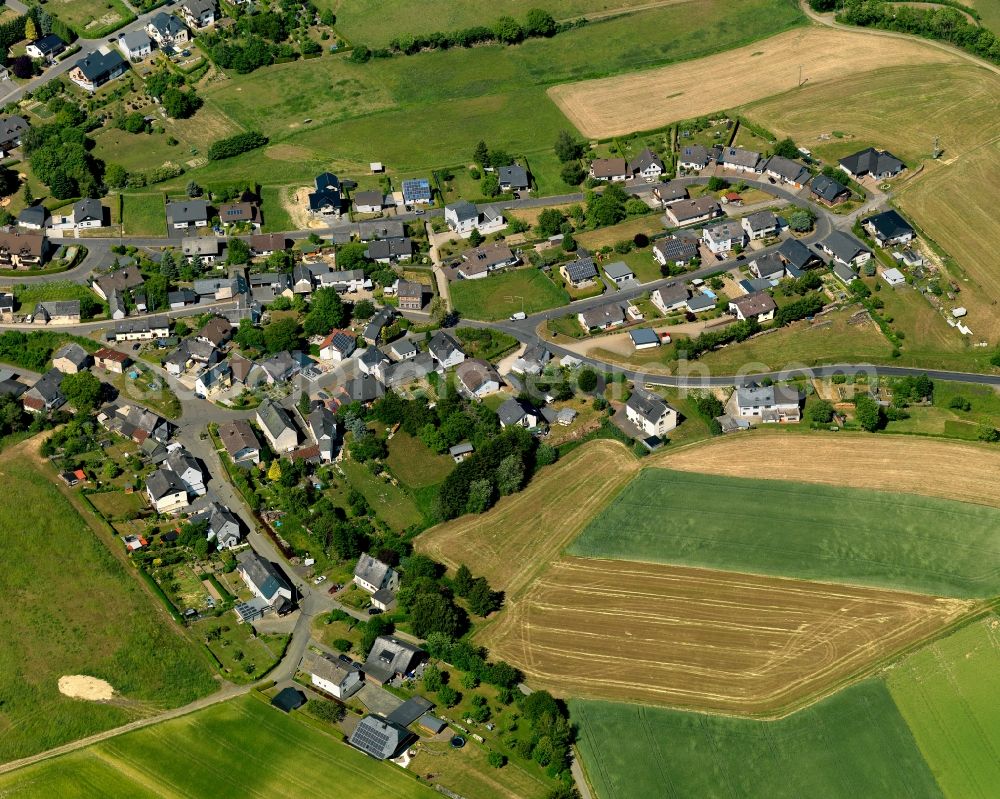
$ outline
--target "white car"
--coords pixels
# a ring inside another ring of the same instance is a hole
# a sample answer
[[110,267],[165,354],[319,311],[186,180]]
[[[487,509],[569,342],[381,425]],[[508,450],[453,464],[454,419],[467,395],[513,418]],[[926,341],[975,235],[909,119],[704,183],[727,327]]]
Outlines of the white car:
[[327,578],[325,575],[321,575],[313,580],[313,585],[318,585],[327,580]]

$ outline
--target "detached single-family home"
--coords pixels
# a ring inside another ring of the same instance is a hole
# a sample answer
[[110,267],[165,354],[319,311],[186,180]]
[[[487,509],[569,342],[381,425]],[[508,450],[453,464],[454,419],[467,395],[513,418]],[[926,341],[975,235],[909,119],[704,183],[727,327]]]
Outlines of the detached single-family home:
[[800,396],[797,389],[784,386],[761,386],[756,384],[738,385],[735,394],[737,414],[744,417],[758,417],[764,422],[800,422]]
[[319,354],[321,359],[341,362],[350,356],[356,348],[356,338],[350,332],[339,330],[333,330],[320,344]]
[[891,209],[868,218],[863,222],[863,226],[875,239],[878,245],[883,248],[899,244],[907,244],[915,238],[915,231],[896,210]]
[[216,348],[222,348],[229,342],[233,335],[234,329],[231,323],[226,319],[219,317],[214,317],[204,324],[196,335],[196,339],[209,344]]
[[206,507],[191,517],[192,522],[207,521],[206,540],[215,541],[217,549],[222,550],[231,549],[240,543],[242,535],[239,521],[231,511],[216,502],[210,502]]
[[657,180],[663,173],[665,169],[662,159],[647,147],[642,150],[638,155],[629,162],[628,166],[628,170],[631,176],[649,181]]
[[618,182],[626,180],[629,176],[628,164],[624,158],[605,158],[603,159],[596,159],[591,163],[589,174],[591,178],[598,180]]
[[105,222],[104,210],[99,199],[81,199],[72,205],[69,215],[57,215],[52,218],[51,225],[55,230],[94,228],[103,226]]
[[822,265],[822,260],[799,240],[790,238],[782,242],[777,251],[786,265],[801,271],[817,266]]
[[721,211],[716,200],[710,196],[704,196],[691,200],[684,200],[676,202],[667,207],[665,213],[667,220],[674,226],[684,226],[704,221],[720,215]]
[[595,330],[604,330],[621,325],[625,322],[625,314],[622,308],[616,304],[609,304],[581,311],[577,314],[578,320],[585,331]]
[[151,54],[153,42],[148,33],[143,30],[138,30],[121,34],[118,40],[118,46],[124,56],[131,61],[139,61]]
[[777,252],[770,252],[751,261],[749,268],[750,272],[758,278],[770,280],[780,279],[785,276],[786,268],[786,264]]
[[615,285],[620,287],[635,282],[635,273],[623,261],[619,261],[604,265],[604,272],[607,278],[612,281]]
[[388,349],[388,354],[397,361],[401,361],[410,360],[416,357],[419,352],[418,348],[410,338],[403,337],[391,343]]
[[91,355],[76,342],[69,342],[55,351],[52,357],[52,364],[54,368],[65,374],[75,374],[87,368],[91,362]]
[[186,44],[190,39],[189,31],[179,18],[162,11],[154,15],[147,24],[146,30],[150,37],[162,48]]
[[700,171],[707,166],[710,160],[709,150],[705,147],[701,145],[689,145],[681,148],[678,163],[681,168],[696,171]]
[[397,305],[400,310],[420,311],[423,306],[423,296],[424,292],[422,284],[414,281],[403,280],[399,280],[396,287]]
[[362,681],[361,672],[327,655],[313,655],[310,652],[302,670],[309,674],[313,687],[339,700],[345,700],[362,688]]
[[257,256],[267,256],[279,251],[282,252],[288,249],[288,239],[282,234],[273,233],[269,234],[255,234],[251,236],[250,243],[251,252]]
[[739,320],[755,319],[760,323],[773,319],[776,308],[776,304],[768,293],[760,291],[741,296],[729,302],[729,311],[735,315]]
[[825,175],[820,174],[813,178],[810,184],[810,191],[812,196],[824,204],[831,207],[839,204],[849,199],[851,195],[850,189],[839,182]]
[[176,513],[188,507],[188,490],[184,483],[178,475],[168,468],[161,468],[151,474],[146,481],[146,492],[150,502],[158,513]]
[[411,261],[413,253],[413,243],[409,237],[375,240],[368,243],[366,253],[367,258],[380,264],[388,264]]
[[387,363],[389,359],[378,349],[370,346],[362,351],[356,360],[359,370],[365,375],[373,375],[379,369],[382,364]]
[[86,91],[93,93],[100,87],[124,74],[128,69],[128,63],[117,50],[112,50],[105,47],[94,52],[80,59],[71,69],[69,73],[70,79]]
[[826,253],[837,263],[847,266],[859,267],[872,258],[872,252],[853,236],[836,229],[824,240],[818,245],[821,250]]
[[258,464],[260,460],[260,444],[250,424],[244,420],[235,420],[221,423],[218,428],[218,435],[225,449],[235,464]]
[[18,227],[30,230],[40,230],[46,227],[49,223],[49,213],[47,208],[43,205],[28,206],[19,213],[17,220]]
[[166,215],[169,226],[174,229],[187,229],[191,227],[206,227],[209,223],[209,212],[207,200],[202,199],[183,199],[185,200],[172,201],[168,200],[166,204]]
[[567,282],[576,289],[594,283],[598,278],[598,270],[592,257],[585,258],[580,258],[572,262],[564,264],[560,267],[560,273]]
[[[319,283],[320,287],[327,288],[333,288],[339,293],[355,293],[362,290],[371,288],[371,282],[365,275],[363,269],[353,269],[351,270],[336,270],[317,274],[313,272]],[[406,252],[405,247],[410,246],[410,239],[393,239],[389,242],[398,242],[395,252],[402,254]],[[371,242],[369,247],[386,242]],[[404,257],[399,260],[406,260]]]
[[278,453],[288,453],[299,445],[299,434],[287,411],[268,398],[263,401],[256,411],[256,421],[274,451]]
[[273,563],[263,558],[251,548],[237,554],[237,572],[252,593],[270,606],[270,608],[280,613],[290,610],[294,594],[294,588]]
[[739,147],[729,147],[723,149],[720,159],[720,163],[724,168],[744,173],[759,174],[763,172],[760,153]]
[[19,232],[8,229],[0,229],[0,267],[31,268],[38,266],[44,261],[47,250],[45,234],[38,232]]
[[227,389],[232,385],[232,373],[229,363],[224,361],[202,371],[196,378],[194,388],[196,396],[204,398],[215,392]]
[[677,202],[688,199],[688,193],[687,188],[675,181],[671,181],[664,183],[660,183],[653,187],[652,192],[654,198],[660,202],[663,208]]
[[403,238],[406,234],[406,228],[403,222],[395,220],[373,220],[358,222],[357,229],[359,240],[366,243],[376,239]]
[[486,361],[481,359],[466,359],[456,367],[455,373],[459,391],[471,399],[480,399],[499,390],[501,383],[499,375],[494,367]]
[[734,220],[730,220],[708,227],[703,230],[702,240],[712,253],[717,254],[729,253],[737,245],[742,246],[744,242],[744,231],[742,226]]
[[111,372],[122,374],[127,366],[132,362],[130,357],[126,354],[103,346],[94,353],[94,362],[96,367]]
[[529,429],[537,426],[539,417],[535,409],[521,400],[512,397],[504,401],[499,407],[497,413],[502,427],[520,426]]
[[103,299],[107,300],[116,292],[125,292],[141,287],[144,283],[144,279],[138,268],[132,264],[97,277],[93,280],[92,285],[94,292]]
[[46,413],[60,407],[67,401],[61,390],[61,386],[64,375],[59,369],[52,368],[41,376],[34,385],[22,394],[21,398],[24,409],[30,413]]
[[26,48],[26,54],[33,59],[43,59],[51,63],[60,54],[66,49],[66,44],[58,35],[52,34],[48,34],[30,43]]
[[6,157],[10,151],[21,145],[21,140],[23,135],[30,127],[29,123],[22,117],[18,115],[0,117],[0,157]]
[[428,350],[438,365],[438,369],[442,371],[456,366],[464,361],[466,356],[458,343],[448,332],[439,331],[434,334],[428,346]]
[[422,205],[427,205],[432,203],[433,196],[429,180],[424,178],[411,179],[403,180],[401,186],[403,202],[405,206]]
[[[214,236],[191,236],[183,239],[181,247],[183,255],[188,263],[193,262],[197,257],[203,264],[212,265],[220,255],[220,239]],[[196,227],[205,226],[198,222],[194,222]],[[183,227],[184,224],[180,223],[174,227]]]
[[399,584],[399,574],[391,566],[363,552],[358,561],[354,571],[353,581],[357,586],[371,594],[381,590],[397,591]]
[[463,200],[445,206],[445,219],[450,229],[464,238],[469,237],[474,230],[478,230],[484,236],[502,229],[506,223],[502,213],[490,207],[481,213],[473,203]]
[[260,223],[258,206],[255,202],[241,201],[239,202],[223,203],[218,206],[218,216],[221,224],[225,229],[232,225],[243,224],[249,224],[256,228]]
[[801,164],[793,160],[777,155],[772,155],[764,165],[764,172],[770,177],[796,189],[801,189],[809,180],[811,173]]
[[378,309],[368,322],[362,332],[362,338],[370,345],[374,345],[379,341],[382,331],[390,322],[394,316],[394,312],[391,307],[387,306]]
[[652,248],[653,258],[662,266],[684,267],[698,256],[698,247],[694,241],[671,236],[655,242]]
[[778,230],[778,219],[772,211],[766,209],[749,214],[741,220],[741,224],[744,230],[751,241],[765,238],[776,235]]
[[381,636],[376,639],[362,669],[367,679],[381,685],[388,683],[395,677],[409,675],[423,661],[427,658],[426,652],[419,647],[393,636]]
[[340,180],[337,176],[329,172],[323,172],[315,178],[315,191],[308,194],[308,209],[311,214],[318,214],[340,216],[343,208],[343,198]]
[[870,147],[839,160],[839,166],[846,173],[857,180],[867,177],[871,177],[877,180],[884,180],[894,177],[902,172],[905,168],[905,164],[900,160],[887,151],[880,151]]
[[387,760],[395,757],[404,750],[415,736],[404,727],[378,715],[373,714],[364,717],[357,725],[347,740],[353,746],[377,760]]
[[530,191],[531,187],[530,177],[527,170],[522,166],[516,163],[508,166],[500,167],[497,171],[497,177],[501,191],[506,192],[526,192]]
[[181,6],[181,12],[189,27],[197,29],[205,28],[214,24],[216,19],[216,5],[215,0],[186,0]]
[[367,190],[354,193],[353,201],[354,209],[357,213],[369,214],[382,212],[385,202],[385,197],[381,190]]
[[671,407],[661,398],[640,388],[635,388],[626,404],[626,418],[648,437],[661,437],[676,428],[678,420],[676,410]]
[[45,301],[37,304],[32,314],[34,323],[39,324],[77,324],[81,322],[80,300],[66,300],[64,301]]
[[686,307],[689,296],[687,286],[682,282],[673,282],[659,288],[651,293],[650,299],[652,304],[664,315],[678,309]]
[[511,372],[520,375],[540,375],[551,358],[551,354],[543,343],[539,342],[526,348],[522,355],[515,360],[511,367]]
[[458,274],[465,279],[481,279],[486,277],[489,273],[498,269],[516,265],[521,259],[508,245],[497,242],[492,244],[474,248],[463,253],[463,261],[457,268]]

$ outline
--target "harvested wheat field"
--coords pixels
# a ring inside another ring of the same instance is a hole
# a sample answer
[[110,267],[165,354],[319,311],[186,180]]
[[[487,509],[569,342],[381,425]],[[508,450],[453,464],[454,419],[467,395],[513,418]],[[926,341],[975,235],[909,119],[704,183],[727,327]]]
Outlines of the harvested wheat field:
[[736,714],[781,715],[810,702],[908,646],[934,634],[973,608],[975,603],[900,592],[681,567],[592,559],[562,558],[477,639],[494,655],[520,667],[534,684],[560,695],[641,702]]
[[662,127],[672,122],[734,107],[797,88],[800,77],[807,86],[885,67],[909,64],[958,63],[958,57],[915,40],[887,38],[873,42],[871,35],[844,30],[810,27],[789,31],[735,50],[657,69],[555,86],[547,90],[550,97],[586,138],[603,138]]
[[543,570],[638,470],[639,462],[622,444],[608,440],[597,440],[581,446],[551,467],[547,467],[520,493],[503,499],[485,515],[468,515],[432,528],[416,540],[416,549],[453,569],[463,562],[478,576],[485,576],[493,587],[512,596],[520,592]]
[[918,494],[996,507],[1000,507],[1000,498],[992,488],[1000,481],[1000,451],[987,445],[910,437],[839,433],[835,435],[789,435],[777,431],[747,434],[718,439],[676,451],[667,451],[646,459],[642,465],[727,476],[759,478],[765,465],[761,458],[766,452],[766,478]]

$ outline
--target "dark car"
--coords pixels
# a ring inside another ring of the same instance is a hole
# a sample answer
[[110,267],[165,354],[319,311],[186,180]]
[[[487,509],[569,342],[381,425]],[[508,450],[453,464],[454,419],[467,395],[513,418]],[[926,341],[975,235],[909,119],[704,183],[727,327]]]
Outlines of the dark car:
[[353,663],[351,658],[345,654],[341,654],[337,657],[341,662],[347,665],[352,665]]
[[378,615],[382,613],[382,610],[373,607],[368,609],[368,615],[373,616]]

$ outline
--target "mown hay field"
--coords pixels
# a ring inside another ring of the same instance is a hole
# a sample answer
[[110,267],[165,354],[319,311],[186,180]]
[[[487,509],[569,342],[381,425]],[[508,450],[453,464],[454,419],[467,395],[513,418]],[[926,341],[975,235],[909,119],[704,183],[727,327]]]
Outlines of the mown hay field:
[[799,578],[877,586],[961,598],[984,598],[1000,595],[1000,510],[988,507],[918,496],[771,479],[767,465],[759,464],[754,479],[649,468],[642,470],[569,546],[568,552],[576,556],[670,563]]
[[971,609],[974,603],[899,592],[664,565],[566,557],[557,562],[478,639],[495,655],[522,668],[533,684],[567,696],[624,700],[737,714],[778,714],[811,700],[890,655],[933,634]]
[[871,36],[851,31],[811,27],[788,31],[748,45],[695,60],[637,73],[560,85],[549,88],[548,95],[585,137],[603,138],[661,127],[670,123],[734,107],[789,91],[797,98],[800,76],[806,88],[824,84],[841,85],[845,77],[861,75],[889,65],[959,63],[959,57],[913,40],[885,39],[874,45]]
[[856,685],[775,723],[607,702],[571,700],[571,717],[581,730],[578,744],[585,772],[597,799],[633,799],[637,797],[739,797],[743,799],[810,797],[817,799],[859,799],[863,797],[939,799],[943,796],[883,682],[872,680]]

